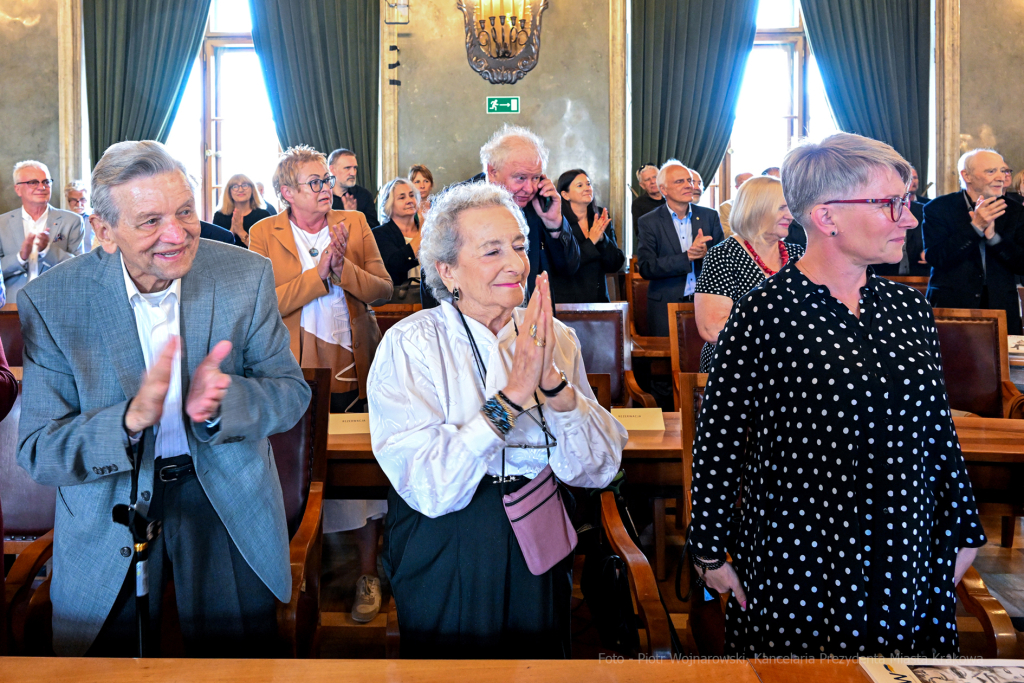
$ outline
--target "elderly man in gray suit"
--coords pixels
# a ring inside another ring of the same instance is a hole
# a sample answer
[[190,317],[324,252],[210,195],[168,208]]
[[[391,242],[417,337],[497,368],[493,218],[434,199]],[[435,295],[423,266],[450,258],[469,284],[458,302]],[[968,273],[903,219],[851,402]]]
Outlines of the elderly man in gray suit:
[[[58,487],[52,587],[54,649],[58,655],[133,655],[137,650],[133,538],[129,530],[110,521],[114,505],[135,503],[138,513],[163,522],[163,533],[150,545],[148,606],[153,630],[159,623],[162,592],[172,575],[186,651],[191,656],[266,656],[274,650],[276,602],[290,596],[288,538],[281,487],[267,436],[290,429],[305,412],[312,394],[289,347],[289,335],[280,317],[270,261],[251,252],[201,238],[192,187],[184,169],[159,143],[147,141],[112,144],[95,168],[92,179],[94,213],[90,220],[102,247],[47,272],[21,290],[18,301],[25,343],[23,397],[18,459],[38,483]],[[79,304],[68,306],[69,291]]]
[[61,262],[83,253],[84,224],[81,215],[49,206],[53,181],[45,164],[32,160],[18,162],[14,168],[14,188],[22,203],[21,208],[0,215],[0,263],[6,288],[6,297],[14,300],[19,290],[29,281]]

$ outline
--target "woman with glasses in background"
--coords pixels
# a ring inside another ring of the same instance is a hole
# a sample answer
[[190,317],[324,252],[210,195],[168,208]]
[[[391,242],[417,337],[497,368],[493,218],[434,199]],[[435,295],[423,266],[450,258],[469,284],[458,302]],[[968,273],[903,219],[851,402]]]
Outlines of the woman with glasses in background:
[[[332,189],[336,181],[328,168],[325,155],[304,144],[284,151],[273,177],[274,188],[282,202],[282,212],[258,222],[252,229],[250,249],[271,259],[281,315],[290,335],[291,349],[303,368],[327,367],[332,369],[331,412],[365,412],[366,380],[381,334],[368,305],[375,302],[385,303],[392,295],[392,285],[365,217],[360,211],[332,211]],[[333,500],[324,503],[323,533],[358,530],[355,535],[361,568],[352,610],[352,618],[361,622],[371,621],[380,609],[381,593],[376,568],[379,521],[387,510],[385,501]]]
[[256,190],[256,186],[249,177],[243,174],[235,174],[227,182],[226,189],[222,194],[221,208],[214,214],[213,223],[218,226],[231,231],[238,245],[248,247],[250,239],[249,234],[252,227],[259,221],[272,215],[266,208],[262,198]]

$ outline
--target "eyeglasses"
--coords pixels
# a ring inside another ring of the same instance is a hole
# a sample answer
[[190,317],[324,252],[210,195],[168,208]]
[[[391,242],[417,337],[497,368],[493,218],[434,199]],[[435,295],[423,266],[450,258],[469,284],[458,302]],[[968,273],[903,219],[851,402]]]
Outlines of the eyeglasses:
[[24,181],[15,183],[15,185],[29,185],[32,189],[36,189],[41,185],[45,187],[49,187],[53,185],[54,181],[53,179],[46,179],[42,180],[34,179],[29,181]]
[[233,191],[240,190],[246,188],[253,189],[252,185],[248,183],[243,183],[239,184],[234,184],[229,186],[229,191]]
[[890,214],[893,222],[898,222],[902,215],[904,208],[910,205],[912,200],[912,193],[908,193],[900,197],[895,197],[880,199],[863,199],[833,200],[822,203],[827,204],[887,204],[890,209]]
[[336,176],[330,175],[325,179],[315,178],[301,184],[308,185],[313,193],[320,193],[326,184],[331,189],[335,188],[336,180]]

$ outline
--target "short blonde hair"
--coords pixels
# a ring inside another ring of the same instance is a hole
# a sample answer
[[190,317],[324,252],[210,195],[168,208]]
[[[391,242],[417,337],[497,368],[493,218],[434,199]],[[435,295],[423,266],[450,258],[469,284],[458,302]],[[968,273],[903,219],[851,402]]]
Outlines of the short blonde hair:
[[1024,194],[1024,169],[1015,173],[1012,179],[1010,190],[1019,193]]
[[760,239],[761,235],[770,230],[775,223],[779,206],[786,203],[781,180],[771,176],[756,176],[745,181],[737,191],[729,218],[730,229],[739,237],[753,243]]
[[224,215],[230,215],[234,212],[235,205],[231,195],[230,187],[235,184],[247,183],[250,187],[251,191],[249,203],[250,210],[266,208],[255,183],[245,174],[236,174],[231,176],[223,188],[222,197],[222,202],[219,212]]
[[319,162],[329,167],[326,156],[309,145],[297,145],[289,148],[282,153],[273,176],[273,185],[275,192],[281,201],[287,204],[281,192],[282,187],[287,186],[295,188],[298,183],[298,177],[299,167],[308,162]]

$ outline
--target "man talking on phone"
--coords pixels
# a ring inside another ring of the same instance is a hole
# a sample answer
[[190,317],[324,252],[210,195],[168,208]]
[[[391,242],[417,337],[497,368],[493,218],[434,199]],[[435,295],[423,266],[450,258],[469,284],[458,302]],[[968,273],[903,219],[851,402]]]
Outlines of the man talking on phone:
[[1014,276],[1024,274],[1024,207],[1002,197],[1005,181],[1002,169],[1006,164],[1000,154],[991,149],[974,149],[963,154],[958,163],[961,191],[938,197],[925,205],[923,227],[926,261],[932,268],[926,297],[933,307],[1006,310],[1008,335],[1024,335]]
[[[530,264],[526,295],[527,299],[532,295],[536,276],[542,271],[571,277],[579,269],[580,257],[579,246],[562,212],[561,200],[553,183],[543,172],[550,153],[541,138],[527,128],[505,124],[479,149],[483,173],[467,182],[486,181],[503,187],[510,192],[523,213],[529,229],[528,255]],[[421,285],[421,297],[423,308],[430,308],[438,305],[427,289]]]

